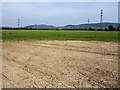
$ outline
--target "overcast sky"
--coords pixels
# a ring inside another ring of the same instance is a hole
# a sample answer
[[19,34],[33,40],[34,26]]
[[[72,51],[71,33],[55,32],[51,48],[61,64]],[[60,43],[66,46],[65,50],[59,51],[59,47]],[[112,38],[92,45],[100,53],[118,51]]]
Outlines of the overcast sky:
[[37,24],[44,24],[58,26],[62,26],[70,24],[80,24],[87,23],[87,19],[89,18],[91,23],[98,23],[100,20],[100,10],[103,9],[103,21],[106,22],[117,22],[118,20],[118,3],[116,2],[80,2],[30,2],[4,2],[2,5],[2,16],[3,14],[2,21],[2,25],[5,26],[17,26],[17,19],[20,18],[21,20],[21,25],[23,26]]

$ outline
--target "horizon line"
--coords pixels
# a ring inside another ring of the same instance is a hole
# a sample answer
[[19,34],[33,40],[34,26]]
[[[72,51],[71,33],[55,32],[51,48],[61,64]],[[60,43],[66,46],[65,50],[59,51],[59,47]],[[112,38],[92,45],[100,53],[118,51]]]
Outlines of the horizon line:
[[[57,27],[63,27],[69,25],[82,25],[87,24],[89,23],[83,23],[81,24],[69,24],[57,26],[58,25],[48,24],[32,24],[21,26],[23,25],[19,26],[20,27],[23,27],[33,25],[45,25]],[[119,22],[101,22],[104,23],[109,23],[120,24]],[[1,27],[18,27],[18,26],[0,26]],[[92,24],[100,24],[100,22],[95,23],[95,22],[91,23],[90,22],[89,25]]]

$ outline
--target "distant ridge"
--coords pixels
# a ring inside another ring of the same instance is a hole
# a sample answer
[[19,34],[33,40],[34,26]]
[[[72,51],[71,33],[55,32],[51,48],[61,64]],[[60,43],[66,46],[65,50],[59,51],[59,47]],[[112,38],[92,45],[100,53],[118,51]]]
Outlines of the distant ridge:
[[118,23],[102,23],[102,25],[100,23],[90,23],[92,24],[87,24],[73,25],[68,25],[64,27],[67,28],[76,28],[87,29],[92,28],[97,29],[101,28],[101,25],[102,27],[102,28],[106,28],[110,26],[111,25],[115,28],[119,27],[118,26]]
[[33,25],[25,26],[25,28],[29,28],[40,29],[56,29],[57,27],[50,25],[40,24],[42,25]]
[[[101,24],[99,23],[90,23],[92,24],[87,24],[73,25],[68,25],[61,27],[57,27],[50,25],[40,24],[42,25],[31,25],[25,26],[25,28],[29,28],[38,29],[59,29],[57,28],[66,29],[87,29],[92,28],[97,29],[101,28]],[[111,25],[115,28],[117,28],[120,24],[118,26],[118,23],[113,23],[106,22],[102,23],[102,28],[106,28],[110,26]]]

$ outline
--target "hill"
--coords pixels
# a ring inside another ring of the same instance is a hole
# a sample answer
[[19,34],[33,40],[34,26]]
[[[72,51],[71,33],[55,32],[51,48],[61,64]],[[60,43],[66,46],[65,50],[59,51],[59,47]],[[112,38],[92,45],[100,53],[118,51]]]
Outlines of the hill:
[[57,27],[51,25],[47,25],[44,24],[40,25],[33,25],[25,26],[25,28],[29,28],[36,29],[57,29]]
[[25,28],[39,29],[49,29],[47,30],[52,29],[54,30],[55,29],[81,29],[82,30],[91,28],[98,29],[102,27],[102,28],[106,28],[110,26],[111,25],[115,28],[119,27],[118,26],[118,23],[101,23],[103,24],[97,23],[90,23],[92,24],[87,24],[73,25],[68,25],[61,27],[54,27],[56,26],[41,24],[43,25],[33,25],[25,26]]
[[101,23],[103,24],[97,23],[90,23],[92,24],[87,24],[73,25],[68,25],[63,27],[66,28],[74,28],[78,29],[76,28],[85,29],[93,28],[98,29],[102,27],[102,28],[106,28],[110,26],[111,25],[115,28],[119,27],[118,26],[118,23]]

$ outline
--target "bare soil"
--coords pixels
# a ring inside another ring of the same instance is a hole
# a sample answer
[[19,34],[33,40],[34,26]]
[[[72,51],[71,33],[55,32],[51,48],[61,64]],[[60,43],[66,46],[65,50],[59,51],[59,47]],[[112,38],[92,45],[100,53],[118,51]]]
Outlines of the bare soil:
[[118,82],[118,43],[108,42],[82,41],[21,41],[15,42],[3,42],[2,47],[2,61],[2,70],[3,88],[115,88],[119,87]]

